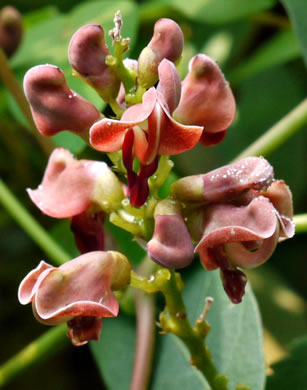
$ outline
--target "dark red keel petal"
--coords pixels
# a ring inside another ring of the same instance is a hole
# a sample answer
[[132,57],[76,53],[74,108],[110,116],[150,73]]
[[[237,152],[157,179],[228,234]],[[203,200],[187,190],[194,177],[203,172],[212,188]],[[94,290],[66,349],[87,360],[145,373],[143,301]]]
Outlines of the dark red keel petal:
[[72,218],[71,229],[74,234],[76,244],[81,254],[83,254],[94,251],[105,251],[105,238],[103,225],[104,223],[104,213],[100,212],[93,215],[87,212],[85,212]]

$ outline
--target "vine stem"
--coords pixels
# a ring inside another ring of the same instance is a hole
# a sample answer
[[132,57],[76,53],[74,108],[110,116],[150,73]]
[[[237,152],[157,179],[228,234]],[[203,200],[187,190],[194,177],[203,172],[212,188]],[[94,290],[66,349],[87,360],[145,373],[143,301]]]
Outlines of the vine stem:
[[[130,390],[144,390],[148,389],[152,368],[152,363],[154,350],[155,336],[155,303],[154,296],[146,293],[140,290],[135,290],[134,295],[135,309],[136,313],[137,329],[136,345],[134,363],[132,378],[130,386]],[[137,272],[145,276],[152,274],[156,268],[156,264],[146,257],[138,268]]]
[[30,236],[37,244],[42,250],[46,252],[56,265],[60,265],[71,259],[70,256],[57,244],[43,228],[30,214],[25,208],[18,200],[0,178],[0,201],[8,212],[16,221]]
[[37,363],[41,363],[45,359],[52,356],[66,345],[70,341],[66,337],[67,328],[65,323],[61,325],[53,328],[45,333],[37,339],[28,345],[18,353],[6,362],[0,367],[0,387],[2,388],[16,376],[27,369],[28,369]]
[[306,233],[307,231],[307,213],[303,214],[300,214],[296,215],[293,217],[293,221],[295,224],[295,229],[296,233]]
[[307,123],[307,98],[302,101],[302,102],[271,128],[247,148],[232,161],[237,161],[250,156],[257,156],[261,155],[265,157],[277,149],[281,145],[285,142],[299,130],[303,125]]
[[8,60],[2,48],[0,48],[0,77],[2,81],[6,87],[10,92],[16,102],[20,108],[30,127],[31,132],[38,142],[46,154],[49,155],[55,146],[51,139],[41,135],[37,130],[35,123],[34,123],[29,105],[26,99],[22,88],[14,73],[11,68]]

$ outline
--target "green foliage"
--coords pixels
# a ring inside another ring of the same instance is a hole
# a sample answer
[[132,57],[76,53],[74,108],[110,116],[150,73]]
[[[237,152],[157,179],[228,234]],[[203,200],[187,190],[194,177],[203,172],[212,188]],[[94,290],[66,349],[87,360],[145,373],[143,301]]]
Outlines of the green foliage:
[[[198,264],[191,271],[184,275],[185,288],[183,292],[186,305],[190,317],[193,323],[201,313],[204,307],[206,296],[212,296],[214,300],[208,319],[212,329],[208,336],[208,345],[218,370],[229,377],[231,390],[237,383],[245,383],[255,390],[263,389],[265,377],[264,372],[263,344],[260,317],[254,298],[249,288],[242,304],[234,305],[228,300],[222,287],[218,272],[207,272]],[[110,390],[125,390],[131,378],[131,368],[133,364],[133,351],[135,343],[134,321],[121,314],[117,320],[105,320],[103,334],[99,343],[91,343],[92,350],[99,368]],[[189,364],[189,353],[184,344],[173,335],[157,336],[157,342],[151,389],[155,390],[174,389],[179,390],[204,388],[202,389],[210,389],[199,371]],[[122,375],[115,375],[119,370]]]
[[293,342],[290,347],[289,356],[277,363],[272,366],[273,375],[269,377],[266,390],[301,390],[306,387],[307,379],[306,363],[307,349],[307,337],[305,336]]
[[299,41],[300,43],[303,56],[304,56],[305,64],[307,64],[307,43],[306,39],[307,31],[307,9],[305,0],[282,0],[281,2],[283,3],[287,11],[292,22]]

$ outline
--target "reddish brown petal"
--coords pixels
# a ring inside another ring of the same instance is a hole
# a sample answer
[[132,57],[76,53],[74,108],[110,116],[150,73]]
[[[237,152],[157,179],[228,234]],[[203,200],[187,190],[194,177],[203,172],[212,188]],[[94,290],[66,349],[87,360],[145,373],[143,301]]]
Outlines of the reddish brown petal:
[[247,278],[245,274],[241,271],[237,269],[221,269],[220,274],[224,289],[231,301],[235,304],[241,303],[245,291],[245,287],[247,282]]
[[203,54],[199,54],[190,61],[189,72],[182,84],[182,90],[181,99],[179,105],[174,113],[174,118],[182,123],[203,126],[206,133],[216,133],[221,131],[225,131],[234,119],[236,107],[234,98],[232,92],[221,71],[217,64],[209,57]]
[[100,212],[95,214],[88,212],[84,212],[72,218],[71,229],[74,235],[76,244],[79,250],[82,254],[93,251],[101,251],[105,250],[105,246],[104,221],[104,213]]
[[22,16],[16,8],[10,6],[6,6],[1,9],[0,16],[0,46],[4,51],[7,57],[11,57],[15,52],[21,42],[23,33],[23,23]]
[[226,136],[227,132],[227,130],[222,131],[215,133],[207,133],[205,129],[200,139],[200,143],[205,146],[207,147],[216,145],[223,141],[223,140]]
[[92,317],[76,317],[67,322],[68,328],[67,335],[75,346],[80,346],[85,345],[88,341],[93,340],[98,341],[99,339],[102,328],[102,321],[100,318]]
[[289,188],[283,180],[275,180],[267,189],[266,191],[262,191],[260,194],[270,199],[276,209],[279,213],[281,215],[291,218],[293,217],[293,205],[292,194]]
[[51,65],[39,65],[30,69],[26,74],[24,80],[24,91],[31,108],[33,118],[38,129],[41,133],[47,136],[52,136],[63,130],[69,130],[80,134],[88,131],[92,124],[100,118],[100,114],[94,105],[80,96],[70,89],[66,82],[64,74],[58,67]]
[[95,183],[98,176],[109,170],[106,164],[102,162],[98,162],[83,160],[79,161],[75,160],[70,152],[61,148],[57,148],[52,153],[41,185],[35,190],[28,189],[29,196],[36,205],[43,213],[56,218],[68,218],[82,213],[90,206],[94,195]]

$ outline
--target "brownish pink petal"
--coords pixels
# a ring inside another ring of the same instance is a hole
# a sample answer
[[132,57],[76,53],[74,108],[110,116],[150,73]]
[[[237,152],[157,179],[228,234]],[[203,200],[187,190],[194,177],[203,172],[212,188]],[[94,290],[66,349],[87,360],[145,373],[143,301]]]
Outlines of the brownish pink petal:
[[0,14],[0,46],[4,51],[7,57],[11,57],[15,52],[19,46],[21,42],[23,34],[23,23],[22,16],[16,8],[10,6],[6,6],[1,9]]
[[[199,54],[190,61],[189,72],[182,84],[182,90],[180,103],[174,113],[174,118],[182,123],[203,126],[206,133],[213,133],[224,132],[234,119],[236,108],[235,101],[231,89],[219,67],[211,58],[203,54]],[[214,138],[209,141],[205,138],[203,144],[213,144]],[[222,141],[218,136],[215,141]]]
[[109,317],[116,316],[118,312],[118,304],[111,289],[114,274],[119,272],[116,268],[122,264],[115,261],[111,252],[102,252],[90,252],[64,264],[60,267],[51,271],[41,282],[37,290],[34,303],[37,314],[42,321],[46,323],[54,323],[54,319],[62,322],[66,322],[73,317],[85,316],[104,317]]
[[138,60],[138,81],[143,87],[148,88],[154,85],[158,79],[158,67],[161,61],[165,58],[173,62],[177,61],[180,57],[183,49],[184,37],[181,29],[177,23],[170,19],[162,18],[155,23],[153,36],[147,47],[144,48],[141,53]]
[[[261,196],[252,200],[248,206],[237,207],[229,204],[213,205],[207,206],[204,211],[204,232],[201,240],[195,249],[196,252],[200,252],[201,260],[204,266],[212,269],[213,264],[220,265],[209,255],[212,255],[210,248],[223,245],[226,256],[235,266],[239,266],[243,268],[250,268],[258,266],[267,260],[271,255],[277,243],[279,234],[279,226],[276,212],[274,208],[267,198]],[[248,245],[244,246],[247,242],[256,242],[257,242],[253,247],[256,251],[248,249]],[[240,242],[242,245],[235,245]]]
[[28,189],[29,196],[36,205],[43,213],[56,218],[68,218],[82,213],[90,207],[94,194],[95,184],[98,176],[109,170],[108,166],[104,162],[99,162],[83,160],[79,161],[75,160],[70,152],[62,148],[58,148],[53,151],[50,157],[43,179],[42,184],[35,190]]
[[154,261],[163,266],[169,268],[183,268],[189,265],[193,260],[194,254],[194,250],[192,242],[182,216],[176,215],[157,215],[155,219],[155,229],[153,237],[147,244],[147,250],[149,255]]
[[[160,64],[158,68],[159,78],[159,82],[157,88],[158,93],[162,96],[165,102],[164,106],[171,114],[178,105],[180,100],[181,92],[181,82],[179,74],[174,64],[170,61],[166,59],[163,59]],[[160,103],[162,103],[161,99],[160,97]]]
[[69,60],[74,69],[93,87],[94,87],[104,100],[108,101],[111,99],[116,97],[119,91],[120,81],[114,71],[107,66],[105,62],[106,58],[110,53],[105,41],[104,31],[100,25],[89,24],[82,27],[76,31],[71,40],[68,51]]
[[39,65],[30,69],[26,74],[24,80],[24,89],[26,97],[30,105],[34,121],[39,131],[46,136],[52,136],[61,131],[68,130],[79,134],[86,133],[94,122],[100,118],[100,114],[94,105],[70,89],[66,82],[65,77],[60,68],[52,65]]
[[249,157],[240,161],[222,167],[202,175],[196,175],[187,177],[180,179],[173,184],[171,190],[173,195],[178,199],[184,202],[199,203],[230,201],[247,190],[258,190],[265,189],[272,183],[274,171],[271,165],[263,157]]

